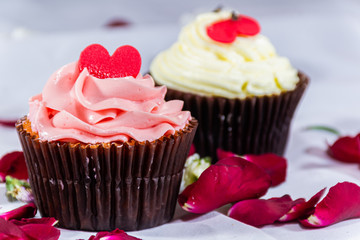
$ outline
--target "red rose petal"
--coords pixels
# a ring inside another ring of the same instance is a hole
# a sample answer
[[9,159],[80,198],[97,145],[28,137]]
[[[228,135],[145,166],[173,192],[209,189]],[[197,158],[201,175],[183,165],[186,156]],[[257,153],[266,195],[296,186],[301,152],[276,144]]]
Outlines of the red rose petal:
[[15,125],[17,121],[18,120],[6,120],[0,119],[0,126],[11,127],[15,127]]
[[42,240],[55,240],[59,239],[60,235],[60,230],[56,228],[51,225],[45,224],[26,224],[21,226],[20,225],[21,230],[27,234],[31,239]]
[[324,227],[347,219],[360,217],[360,187],[353,183],[347,182],[343,182],[337,184],[331,188],[330,188],[328,193],[325,197],[315,208],[315,212],[310,216],[306,219],[299,221],[303,226],[310,227]]
[[0,218],[0,239],[22,239],[26,240],[28,239],[26,234],[22,231],[20,227],[2,218]]
[[340,161],[347,162],[353,162],[360,163],[360,134],[356,135],[358,136],[352,137],[347,136],[339,138],[332,144],[334,145],[329,146],[328,152],[330,156]]
[[45,225],[54,226],[58,221],[54,218],[48,217],[45,217],[41,218],[23,218],[20,220],[13,219],[9,221],[11,221],[11,222],[18,226],[20,226],[28,224],[41,224]]
[[0,239],[9,239],[38,240],[55,240],[59,239],[60,235],[60,230],[59,230],[52,226],[57,221],[53,218],[31,219],[12,220],[8,221],[4,219],[0,218]]
[[196,153],[196,150],[194,144],[191,144],[191,145],[188,156],[190,156]]
[[304,200],[300,199],[293,201],[289,195],[285,195],[280,198],[271,198],[267,200],[261,199],[254,199],[244,200],[237,203],[229,210],[228,215],[230,217],[247,224],[258,227],[273,223],[288,212],[295,205]]
[[301,202],[293,207],[290,211],[279,219],[280,222],[286,222],[294,220],[306,218],[311,215],[314,211],[315,209],[315,205],[317,204],[324,193],[326,188],[324,188],[313,196],[309,201],[305,202],[306,201]]
[[92,44],[87,47],[81,52],[78,64],[80,72],[86,67],[90,74],[96,77],[101,79],[110,78],[117,78],[129,76],[133,76],[135,78],[139,73],[141,66],[141,57],[138,51],[133,47],[129,45],[125,45],[118,48],[111,57],[108,52],[102,45],[98,44]]
[[254,155],[250,154],[248,155],[244,155],[244,158],[251,162],[255,163],[257,165],[262,168],[270,175],[272,182],[272,186],[276,186],[285,181],[286,177],[287,161],[286,159],[275,154],[269,153],[265,154],[259,155]]
[[19,151],[15,151],[4,155],[0,160],[0,182],[4,182],[7,175],[11,175],[10,176],[18,179],[27,180],[28,178],[28,174],[27,170],[24,156],[23,152]]
[[27,218],[31,218],[35,216],[37,211],[37,208],[35,204],[33,203],[29,203],[13,210],[0,214],[0,218],[7,220],[16,219]]
[[97,236],[93,236],[93,235],[88,239],[91,240],[141,240],[141,239],[131,236],[124,232],[123,230],[115,229],[114,231],[110,232],[100,232],[95,235]]
[[[272,181],[272,186],[276,186],[285,181],[286,177],[287,164],[287,160],[286,159],[275,154],[269,153],[260,155],[247,154],[249,155],[244,155],[243,158],[253,163],[254,163],[265,170],[270,176]],[[218,159],[222,159],[228,157],[235,156],[239,156],[229,151],[225,151],[221,149],[217,149],[217,155]]]
[[216,150],[217,156],[217,158],[220,160],[224,158],[236,156],[240,157],[240,156],[232,152],[223,150],[219,148]]
[[117,28],[126,27],[130,25],[131,23],[125,19],[119,18],[115,18],[117,19],[114,19],[108,22],[105,26],[111,28]]
[[189,212],[198,213],[205,213],[213,210],[226,204],[242,200],[244,199],[257,198],[265,194],[270,185],[270,177],[264,171],[264,170],[252,163],[239,157],[231,157],[223,159],[212,165],[204,171],[196,182],[188,186],[179,196],[178,201],[182,208]]

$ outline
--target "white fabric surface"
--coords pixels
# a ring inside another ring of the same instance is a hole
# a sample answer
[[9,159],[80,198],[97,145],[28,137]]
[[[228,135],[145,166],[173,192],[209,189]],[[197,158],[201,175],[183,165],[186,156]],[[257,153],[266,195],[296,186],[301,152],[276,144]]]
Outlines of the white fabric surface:
[[[131,44],[138,48],[143,58],[142,73],[147,71],[151,60],[159,51],[168,47],[174,42],[181,27],[181,22],[186,21],[192,13],[211,10],[221,3],[258,19],[262,27],[262,32],[270,38],[280,54],[289,57],[293,65],[311,76],[311,83],[295,115],[286,154],[289,166],[287,179],[285,183],[269,191],[265,198],[289,194],[294,198],[303,197],[308,198],[324,187],[330,187],[341,181],[350,181],[360,185],[359,165],[340,163],[328,157],[325,152],[327,142],[332,142],[335,138],[331,134],[315,131],[303,131],[306,126],[322,124],[336,127],[344,134],[356,135],[360,130],[360,112],[358,106],[360,102],[360,13],[360,2],[355,0],[305,1],[205,1],[131,1],[57,1],[38,1],[12,0],[14,1],[0,1],[0,119],[12,119],[20,117],[28,112],[27,98],[40,92],[51,73],[66,63],[77,60],[80,52],[86,45],[96,42],[103,44],[111,51],[124,44]],[[314,239],[360,239],[360,219],[348,220],[326,228],[312,230],[304,229],[297,223],[270,225],[259,229],[251,227],[233,220],[218,212],[214,212],[193,218],[178,209],[174,222],[159,227],[129,234],[145,239]],[[14,129],[0,127],[0,154],[21,149]],[[101,27],[107,22],[116,17],[126,19],[133,23],[129,27],[109,30]],[[4,195],[4,184],[0,184],[0,211],[7,211],[20,203],[8,203]],[[61,239],[88,238],[91,233],[62,230]]]

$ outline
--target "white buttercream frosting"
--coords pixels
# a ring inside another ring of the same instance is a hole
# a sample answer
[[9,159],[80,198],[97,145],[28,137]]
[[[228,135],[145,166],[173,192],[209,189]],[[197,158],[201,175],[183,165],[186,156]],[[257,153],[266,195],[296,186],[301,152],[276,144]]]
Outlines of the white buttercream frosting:
[[230,98],[244,98],[248,96],[261,96],[265,95],[278,94],[284,91],[293,90],[299,80],[296,69],[292,67],[288,59],[277,55],[274,47],[266,37],[260,34],[251,37],[247,36],[238,36],[233,43],[222,43],[212,40],[207,34],[207,27],[215,22],[231,18],[231,12],[225,11],[219,12],[212,12],[199,15],[195,20],[183,28],[176,43],[171,48],[160,53],[151,64],[150,71],[156,82],[177,90],[194,93],[202,95],[219,96]]

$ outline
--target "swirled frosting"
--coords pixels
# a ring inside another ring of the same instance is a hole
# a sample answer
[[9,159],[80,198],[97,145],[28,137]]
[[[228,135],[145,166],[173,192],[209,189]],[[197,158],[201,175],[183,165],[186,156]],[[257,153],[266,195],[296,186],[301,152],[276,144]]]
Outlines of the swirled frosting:
[[297,70],[292,67],[288,59],[277,55],[274,47],[266,37],[260,34],[253,36],[238,36],[233,43],[222,43],[212,40],[207,34],[207,27],[215,22],[231,18],[231,13],[226,11],[201,14],[195,20],[183,28],[176,43],[169,49],[159,54],[151,64],[150,71],[156,82],[177,90],[194,93],[202,95],[219,96],[230,98],[244,98],[248,96],[258,96],[275,94],[294,89],[299,79],[297,75]]
[[175,100],[166,102],[164,98],[166,91],[166,87],[155,87],[153,79],[148,75],[143,77],[139,74],[136,78],[132,77],[99,79],[89,74],[86,68],[80,73],[78,69],[77,62],[63,66],[51,76],[44,88],[42,94],[32,97],[29,102],[30,108],[28,118],[31,123],[31,130],[36,132],[41,140],[53,141],[57,140],[64,141],[89,143],[91,144],[116,141],[124,142],[133,139],[140,141],[152,141],[165,135],[172,134],[176,131],[185,127],[191,117],[189,111],[182,111],[183,101]]

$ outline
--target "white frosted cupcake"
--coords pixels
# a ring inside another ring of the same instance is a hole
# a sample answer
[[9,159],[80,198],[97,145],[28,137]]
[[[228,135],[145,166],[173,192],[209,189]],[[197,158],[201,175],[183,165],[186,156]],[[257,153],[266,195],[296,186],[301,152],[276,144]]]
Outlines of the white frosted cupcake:
[[170,48],[159,54],[153,61],[150,68],[150,72],[157,84],[168,86],[167,99],[182,99],[184,103],[184,108],[191,111],[194,116],[199,120],[199,126],[195,139],[195,147],[201,156],[211,156],[216,162],[216,149],[220,148],[241,154],[273,152],[280,155],[284,153],[291,120],[297,105],[308,83],[308,78],[293,67],[287,58],[278,56],[269,39],[259,33],[260,28],[255,19],[225,11],[203,13],[183,28],[176,43]]

